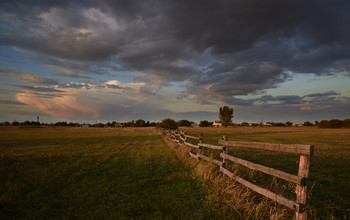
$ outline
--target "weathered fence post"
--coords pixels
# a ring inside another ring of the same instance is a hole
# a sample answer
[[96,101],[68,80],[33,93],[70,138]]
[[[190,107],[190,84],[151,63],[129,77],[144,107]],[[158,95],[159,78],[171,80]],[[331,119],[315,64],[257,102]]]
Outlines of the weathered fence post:
[[[200,133],[199,136],[199,143],[203,143],[203,133]],[[202,147],[199,147],[199,153],[202,154]]]
[[300,212],[296,212],[296,220],[306,220],[307,218],[306,203],[307,205],[307,180],[309,173],[311,157],[311,153],[310,155],[302,155],[304,154],[300,155],[299,167],[298,176],[304,178],[303,184],[299,185],[297,185],[296,192],[296,202],[302,205],[302,208]]
[[[225,142],[223,149],[223,154],[228,154],[228,147],[226,143]],[[222,168],[223,166],[223,168],[227,168],[227,159],[223,158]],[[227,136],[223,136],[222,139],[222,140],[226,142],[227,140],[228,142],[228,140]]]
[[187,132],[183,132],[184,138],[183,146],[187,147],[186,146],[187,138],[186,134],[187,136]]

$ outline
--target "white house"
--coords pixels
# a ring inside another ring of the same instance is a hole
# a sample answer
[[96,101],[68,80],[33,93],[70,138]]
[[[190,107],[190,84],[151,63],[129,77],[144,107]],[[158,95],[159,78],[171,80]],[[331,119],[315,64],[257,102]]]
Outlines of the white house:
[[214,121],[212,125],[215,127],[222,127],[221,121]]

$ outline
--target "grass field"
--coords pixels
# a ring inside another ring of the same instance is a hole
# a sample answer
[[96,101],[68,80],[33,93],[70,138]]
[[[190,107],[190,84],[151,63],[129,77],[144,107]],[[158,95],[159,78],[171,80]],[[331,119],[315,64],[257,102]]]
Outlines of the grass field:
[[[161,219],[165,218],[186,219],[205,219],[230,217],[230,213],[222,213],[210,199],[212,193],[183,161],[179,159],[158,134],[151,130],[139,129],[74,129],[66,128],[62,129],[52,128],[12,129],[0,129],[0,219],[95,218],[103,219],[108,218],[128,219],[135,218]],[[309,184],[310,206],[308,210],[312,219],[349,219],[350,199],[350,129],[323,129],[306,128],[185,128],[190,134],[204,133],[204,143],[216,144],[223,135],[227,135],[229,140],[279,143],[310,144],[315,146],[315,153],[312,159]],[[287,154],[230,148],[230,154],[258,163],[296,174],[298,166],[298,157]],[[257,175],[253,172],[247,172],[248,177]]]
[[161,136],[151,131],[145,130],[130,131],[122,129],[52,129],[0,129],[0,219],[76,219],[125,219],[136,218],[159,219],[169,218],[178,219],[201,219],[220,218],[219,214],[208,206],[208,190],[195,176],[188,167],[184,165],[164,142]]
[[[229,140],[256,142],[285,143],[290,144],[309,144],[315,146],[315,151],[311,161],[310,178],[308,184],[309,188],[310,202],[309,212],[312,218],[321,219],[350,219],[350,129],[321,129],[312,127],[290,128],[259,128],[184,128],[188,133],[196,135],[200,133],[204,133],[204,143],[218,144],[216,143],[223,135],[227,135]],[[265,165],[295,174],[297,174],[298,164],[298,156],[271,152],[265,152],[256,150],[234,149],[231,146],[229,153],[250,161]]]

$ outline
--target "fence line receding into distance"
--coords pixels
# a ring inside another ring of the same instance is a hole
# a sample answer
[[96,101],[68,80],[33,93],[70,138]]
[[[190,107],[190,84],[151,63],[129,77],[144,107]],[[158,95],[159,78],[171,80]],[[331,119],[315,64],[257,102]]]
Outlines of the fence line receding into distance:
[[[164,130],[164,134],[170,137],[172,141],[177,143],[183,146],[187,146],[193,148],[198,149],[198,153],[189,152],[190,156],[199,160],[201,159],[210,162],[219,166],[221,172],[250,189],[266,197],[295,211],[296,213],[296,220],[303,220],[307,219],[306,204],[307,206],[307,181],[309,173],[311,157],[313,154],[313,145],[287,144],[277,144],[254,142],[249,142],[229,141],[225,135],[221,140],[218,141],[218,145],[207,144],[203,143],[203,135],[200,133],[198,137],[190,135],[183,131],[179,132],[170,130]],[[291,174],[272,168],[229,155],[228,147],[235,147],[246,148],[288,153],[300,154],[298,175]],[[231,161],[238,164],[253,170],[259,171],[264,173],[296,184],[296,201],[293,201],[286,198],[271,191],[254,184],[236,175],[227,168],[227,161]],[[220,155],[222,161],[209,157],[203,154],[203,148],[207,148],[220,151]],[[193,144],[188,142],[188,139],[194,139],[198,140],[198,144]]]

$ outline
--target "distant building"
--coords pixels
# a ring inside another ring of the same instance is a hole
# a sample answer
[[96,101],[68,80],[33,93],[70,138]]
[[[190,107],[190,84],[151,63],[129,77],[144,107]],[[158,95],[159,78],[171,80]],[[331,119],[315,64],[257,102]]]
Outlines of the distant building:
[[302,127],[304,125],[301,123],[293,123],[292,126],[295,127]]
[[222,127],[221,121],[214,121],[212,125],[214,126],[212,127]]
[[262,124],[264,126],[271,127],[273,125],[271,123],[267,122]]

